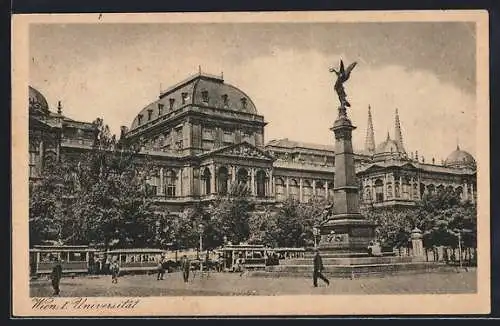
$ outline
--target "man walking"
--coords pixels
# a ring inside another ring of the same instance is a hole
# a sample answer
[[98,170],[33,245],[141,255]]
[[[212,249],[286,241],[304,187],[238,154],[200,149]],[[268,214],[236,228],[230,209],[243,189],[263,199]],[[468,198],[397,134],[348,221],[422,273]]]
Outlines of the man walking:
[[159,261],[158,266],[157,280],[163,280],[164,278],[165,270],[164,265],[165,261],[165,257],[166,256],[162,255]]
[[183,279],[185,283],[187,283],[189,279],[190,266],[190,262],[187,256],[186,255],[183,255],[182,259],[181,257],[181,267],[183,274]]
[[322,280],[328,285],[330,284],[329,280],[322,274],[322,272],[324,268],[320,254],[318,249],[315,249],[314,264],[313,279],[313,283],[314,287],[318,287],[317,280],[319,278]]
[[54,290],[54,294],[55,296],[59,295],[60,291],[59,284],[60,286],[60,281],[62,277],[62,262],[61,260],[57,260],[52,270],[51,276],[52,286]]

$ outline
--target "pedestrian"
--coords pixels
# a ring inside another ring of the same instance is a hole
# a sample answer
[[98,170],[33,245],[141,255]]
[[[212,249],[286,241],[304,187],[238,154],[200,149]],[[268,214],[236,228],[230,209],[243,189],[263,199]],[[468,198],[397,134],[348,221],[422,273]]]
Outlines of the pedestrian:
[[112,277],[112,283],[116,284],[118,282],[118,278],[120,269],[118,262],[115,260],[111,263],[110,270]]
[[181,257],[181,267],[183,274],[183,279],[185,283],[187,283],[189,279],[190,266],[190,262],[187,256],[186,255],[183,255],[182,259]]
[[60,286],[59,288],[61,277],[62,279],[62,273],[63,269],[62,268],[62,262],[61,260],[57,260],[52,270],[51,275],[52,286],[54,290],[54,296],[58,296],[60,292]]
[[330,284],[329,280],[322,274],[322,272],[324,268],[321,255],[320,254],[318,249],[315,249],[314,264],[313,279],[313,283],[314,287],[318,287],[317,280],[319,278],[322,280],[328,285]]
[[159,261],[158,265],[158,269],[157,280],[163,280],[164,278],[165,270],[164,265],[165,257],[162,255]]

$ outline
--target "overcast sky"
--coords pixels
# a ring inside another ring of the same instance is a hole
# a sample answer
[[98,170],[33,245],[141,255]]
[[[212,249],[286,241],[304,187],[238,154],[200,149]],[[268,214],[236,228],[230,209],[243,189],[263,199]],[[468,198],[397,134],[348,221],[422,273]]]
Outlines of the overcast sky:
[[349,115],[358,129],[353,132],[354,148],[364,148],[367,120],[367,107],[371,104],[377,144],[386,139],[387,131],[394,137],[394,110],[399,109],[405,145],[408,152],[418,150],[428,163],[434,156],[438,162],[455,149],[458,140],[461,147],[475,155],[476,100],[475,95],[475,29],[472,23],[426,23],[279,23],[257,24],[105,24],[35,25],[30,29],[30,84],[42,92],[54,111],[58,100],[62,101],[64,114],[74,119],[89,121],[101,116],[117,134],[121,125],[130,126],[135,116],[146,105],[158,98],[160,86],[164,89],[197,72],[200,64],[203,72],[214,74],[224,73],[224,81],[239,88],[252,98],[259,112],[269,123],[265,130],[265,141],[282,138],[321,144],[335,144],[330,129],[337,114],[338,101],[333,89],[334,76],[327,70],[342,58],[347,63],[359,61],[349,80],[345,85],[348,98],[352,105]]

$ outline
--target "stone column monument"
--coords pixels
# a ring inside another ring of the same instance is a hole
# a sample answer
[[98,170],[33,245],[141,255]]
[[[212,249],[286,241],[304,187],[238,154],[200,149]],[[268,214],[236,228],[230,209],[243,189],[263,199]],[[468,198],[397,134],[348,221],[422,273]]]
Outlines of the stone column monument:
[[335,173],[334,182],[333,213],[320,227],[321,238],[319,244],[320,251],[332,251],[340,253],[367,253],[367,248],[371,241],[375,239],[375,224],[364,218],[359,212],[359,191],[355,171],[352,143],[352,131],[355,129],[347,115],[347,110],[350,106],[343,85],[349,78],[352,70],[356,65],[356,61],[345,69],[341,59],[339,72],[331,67],[330,72],[335,72],[337,76],[334,88],[339,98],[340,103],[338,116],[331,129],[334,133],[335,139]]

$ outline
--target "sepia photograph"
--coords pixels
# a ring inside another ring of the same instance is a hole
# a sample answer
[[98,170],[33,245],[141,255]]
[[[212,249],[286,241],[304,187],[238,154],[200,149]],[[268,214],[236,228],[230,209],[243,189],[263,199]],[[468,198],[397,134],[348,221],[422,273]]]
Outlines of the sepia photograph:
[[13,107],[12,112],[13,186],[13,309],[23,315],[169,315],[326,314],[483,313],[489,311],[489,168],[488,15],[481,11],[441,12],[340,12],[254,13],[21,15],[13,18]]

